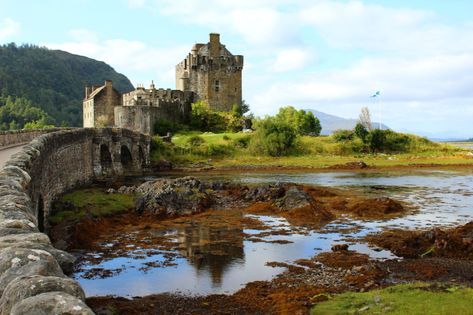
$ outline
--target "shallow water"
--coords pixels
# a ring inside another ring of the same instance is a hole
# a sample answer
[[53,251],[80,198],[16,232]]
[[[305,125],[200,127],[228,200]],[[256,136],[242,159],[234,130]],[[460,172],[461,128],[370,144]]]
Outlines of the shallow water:
[[[270,227],[267,231],[244,229],[222,229],[209,226],[193,225],[184,228],[165,231],[149,231],[152,238],[152,233],[167,234],[173,242],[179,245],[179,250],[145,250],[131,246],[126,256],[109,259],[99,259],[102,252],[90,252],[83,256],[83,265],[74,276],[82,285],[88,296],[102,295],[137,296],[166,292],[179,292],[193,294],[233,293],[249,282],[259,280],[269,280],[285,269],[265,266],[267,262],[275,261],[291,263],[298,259],[312,257],[321,252],[330,250],[332,244],[349,243],[351,249],[368,254],[374,258],[384,259],[396,257],[389,251],[371,248],[367,244],[357,240],[369,233],[379,231],[384,227],[425,228],[462,224],[471,221],[473,217],[473,177],[471,172],[429,171],[410,172],[368,173],[348,172],[338,173],[243,174],[198,176],[207,179],[227,179],[249,184],[258,183],[288,182],[343,187],[349,189],[357,189],[374,196],[387,196],[418,206],[418,211],[403,217],[384,221],[364,221],[342,218],[327,225],[316,231],[297,229],[294,234],[259,236],[260,232],[290,230],[292,226],[282,217],[249,215],[260,220]],[[95,267],[115,271],[114,275],[103,278],[86,279],[87,272]],[[249,241],[244,235],[259,237],[265,241],[283,240],[291,242],[284,244]],[[113,239],[102,247],[113,246]]]

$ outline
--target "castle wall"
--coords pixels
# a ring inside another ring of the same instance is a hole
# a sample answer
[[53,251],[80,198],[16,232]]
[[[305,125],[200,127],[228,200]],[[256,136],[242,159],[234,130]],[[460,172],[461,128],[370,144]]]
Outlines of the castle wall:
[[242,80],[243,56],[238,55],[234,56],[220,43],[219,34],[210,34],[210,41],[207,45],[200,44],[196,44],[192,49],[190,54],[181,62],[176,67],[176,88],[185,91],[192,91],[196,93],[196,100],[201,100],[207,102],[211,109],[221,111],[230,111],[234,104],[241,104],[242,100]]

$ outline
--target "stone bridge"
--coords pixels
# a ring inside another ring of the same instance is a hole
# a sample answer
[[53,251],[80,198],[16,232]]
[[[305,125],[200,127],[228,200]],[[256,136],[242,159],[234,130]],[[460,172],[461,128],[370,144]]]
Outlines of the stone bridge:
[[90,129],[76,129],[24,132],[0,132],[0,145],[6,147],[24,143],[34,138],[6,162],[0,174],[0,314],[93,314],[84,302],[84,294],[82,288],[73,280],[63,274],[71,269],[75,257],[53,247],[47,235],[43,233],[48,227],[48,218],[52,203],[58,196],[71,189],[91,183],[93,180],[118,176],[142,174],[149,162],[150,137],[129,130],[116,128]]

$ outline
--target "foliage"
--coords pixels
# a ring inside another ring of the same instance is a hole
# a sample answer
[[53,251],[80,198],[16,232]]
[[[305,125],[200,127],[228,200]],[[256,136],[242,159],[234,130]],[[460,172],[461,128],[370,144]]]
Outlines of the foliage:
[[192,135],[187,141],[187,145],[189,145],[191,147],[197,147],[205,143],[205,141],[202,137],[197,135]]
[[207,102],[201,101],[197,102],[192,104],[191,121],[191,126],[196,130],[207,132],[222,132],[226,130],[225,115],[222,113],[211,110]]
[[66,219],[78,219],[90,215],[94,217],[108,216],[126,211],[130,209],[134,208],[135,197],[133,195],[123,194],[109,194],[102,190],[97,188],[89,188],[85,189],[81,189],[64,195],[53,206],[53,212],[49,219],[51,223],[56,224]]
[[[46,124],[53,123],[57,125],[82,126],[82,109],[83,89],[84,85],[101,84],[107,79],[113,80],[114,87],[121,92],[128,92],[134,88],[125,76],[116,72],[108,65],[103,62],[57,50],[51,50],[30,45],[17,46],[13,43],[0,46],[0,95],[21,97],[30,100],[33,107],[39,108],[54,120]],[[17,126],[22,124],[15,120]],[[2,119],[0,123],[7,123]],[[28,121],[39,120],[36,118]]]
[[256,132],[253,135],[251,141],[251,146],[253,151],[275,157],[289,154],[295,146],[297,137],[297,132],[293,127],[288,124],[281,122],[269,117],[257,122]]
[[313,135],[317,136],[320,135],[321,128],[320,121],[314,116],[312,112],[307,112],[303,110],[297,110],[291,106],[290,106],[280,108],[278,113],[275,118],[276,123],[285,124],[293,128],[298,134],[303,135]]
[[54,121],[48,114],[41,109],[33,106],[30,100],[20,97],[15,97],[7,96],[9,97],[0,96],[0,129],[3,130],[29,128],[41,128],[53,125]]
[[46,129],[53,128],[56,126],[52,125],[48,125],[41,121],[31,121],[33,122],[29,122],[24,125],[24,129]]
[[351,130],[340,129],[335,131],[332,136],[335,140],[336,141],[340,142],[345,141],[350,141],[354,139],[355,133]]
[[311,314],[356,314],[360,313],[367,314],[439,314],[473,314],[471,307],[473,304],[473,289],[462,287],[445,285],[445,289],[441,290],[437,287],[431,288],[429,284],[423,283],[397,285],[378,290],[361,293],[349,292],[332,297],[328,301],[319,303],[312,309]]
[[183,131],[188,129],[188,127],[182,124],[170,121],[166,119],[160,119],[155,122],[155,123],[153,127],[154,129],[154,133],[161,136],[166,136],[169,131],[172,134],[177,133],[175,132]]
[[404,134],[395,132],[391,130],[374,129],[369,133],[368,137],[368,141],[370,149],[372,153],[379,152],[404,152],[408,151],[412,140],[409,136]]
[[354,133],[358,138],[362,140],[363,143],[366,143],[369,134],[369,130],[361,123],[357,123],[355,127],[354,128]]
[[244,99],[241,103],[242,104],[234,104],[232,110],[233,115],[240,118],[244,116],[250,109],[249,104],[248,105]]

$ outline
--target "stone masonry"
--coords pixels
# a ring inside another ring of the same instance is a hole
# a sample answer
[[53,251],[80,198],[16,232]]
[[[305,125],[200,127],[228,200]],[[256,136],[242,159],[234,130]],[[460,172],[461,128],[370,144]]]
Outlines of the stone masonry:
[[[85,296],[79,284],[64,274],[71,271],[75,257],[53,247],[47,235],[42,233],[48,226],[48,217],[51,203],[59,195],[75,187],[85,184],[98,177],[140,173],[148,162],[150,138],[126,129],[77,129],[47,133],[36,138],[18,153],[12,156],[0,172],[0,315],[19,314],[43,315],[54,314],[88,315],[93,313],[84,302]],[[22,141],[25,137],[19,137],[17,141]],[[13,138],[8,136],[10,145]]]
[[147,89],[139,85],[134,91],[122,95],[114,89],[111,81],[106,81],[103,86],[85,87],[85,97],[83,103],[83,126],[87,128],[94,127],[117,127],[129,129],[149,135],[153,134],[155,124],[165,120],[177,123],[187,123],[190,116],[192,103],[198,101],[204,101],[208,103],[211,109],[219,111],[230,111],[235,104],[242,104],[242,81],[243,55],[232,55],[220,41],[220,35],[212,33],[208,44],[195,44],[186,58],[176,66],[176,90],[166,89],[156,89],[154,83]]

